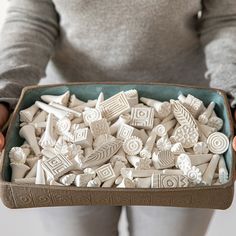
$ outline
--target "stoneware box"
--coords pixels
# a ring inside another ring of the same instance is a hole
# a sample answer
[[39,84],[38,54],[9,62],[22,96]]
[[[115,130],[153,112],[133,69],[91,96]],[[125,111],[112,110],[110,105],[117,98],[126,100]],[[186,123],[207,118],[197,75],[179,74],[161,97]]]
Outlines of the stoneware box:
[[[234,191],[235,154],[232,148],[233,131],[233,122],[226,95],[223,91],[206,88],[190,87],[179,85],[156,84],[158,83],[149,84],[109,83],[77,83],[75,84],[51,85],[26,87],[22,93],[17,106],[11,119],[6,139],[6,146],[1,169],[1,177],[0,188],[1,198],[4,204],[10,208],[25,208],[55,206],[90,205],[145,205],[168,206],[182,207],[203,208],[226,209],[231,205]],[[22,144],[23,140],[19,135],[19,111],[32,105],[36,100],[40,100],[40,96],[46,94],[59,95],[69,90],[73,94],[75,94],[81,100],[96,99],[101,90],[107,98],[123,90],[128,90],[131,89],[138,89],[139,96],[148,97],[162,101],[171,99],[176,99],[180,93],[186,94],[191,94],[201,99],[206,105],[213,101],[216,103],[216,114],[224,120],[223,132],[230,138],[230,148],[225,154],[227,166],[230,173],[229,180],[226,184],[217,186],[180,188],[168,189],[140,189],[94,188],[87,188],[67,187],[43,185],[25,184],[16,184],[10,182],[11,176],[11,169],[9,165],[9,159],[8,155],[11,148]]]

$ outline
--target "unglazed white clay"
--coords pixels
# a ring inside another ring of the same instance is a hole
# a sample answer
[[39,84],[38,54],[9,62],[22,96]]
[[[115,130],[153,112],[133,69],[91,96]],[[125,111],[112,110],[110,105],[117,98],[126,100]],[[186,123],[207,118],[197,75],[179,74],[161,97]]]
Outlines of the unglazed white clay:
[[111,163],[113,167],[117,161],[124,162],[122,163],[126,164],[128,163],[125,152],[124,152],[123,148],[120,148],[118,152],[110,159],[110,163]]
[[152,154],[152,152],[155,142],[157,136],[156,132],[152,130],[152,131],[144,146],[144,147],[140,153],[140,156],[143,158],[151,158]]
[[26,165],[21,163],[10,163],[11,168],[12,170],[12,174],[11,181],[14,182],[15,180],[16,179],[23,178],[27,172],[27,171],[31,170],[29,169],[31,168]]
[[93,136],[94,137],[96,138],[97,137],[104,134],[110,134],[110,128],[108,123],[106,119],[98,119],[100,120],[92,121],[90,124],[90,129]]
[[177,175],[159,174],[153,174],[151,178],[151,187],[154,188],[170,188],[183,187],[187,187],[189,183],[188,178],[183,175]]
[[153,108],[145,107],[133,107],[135,108],[131,108],[131,118],[130,125],[131,125],[138,128],[151,129],[153,128],[154,114],[154,110]]
[[165,136],[164,136],[157,140],[156,145],[156,146],[159,152],[160,151],[166,151],[171,149],[172,145],[172,142],[171,144],[170,140],[166,134]]
[[100,147],[99,148],[94,150],[90,155],[86,156],[84,161],[82,165],[83,168],[89,167],[89,166],[91,167],[104,164],[106,162],[119,150],[122,144],[122,142],[118,140],[114,140],[116,141],[111,141],[104,144]]
[[92,139],[93,141],[92,135],[90,129],[86,128],[81,128],[83,129],[79,129],[75,131],[73,135],[73,139],[72,142],[76,144],[81,146],[82,147],[90,147],[92,144]]
[[124,140],[131,137],[132,136],[137,136],[138,132],[139,131],[135,128],[129,125],[125,124],[121,124],[121,125],[118,130],[117,133],[117,138],[123,140]]
[[212,160],[213,155],[211,154],[188,154],[189,159],[190,158],[192,165],[197,166],[195,165],[200,165],[205,163],[210,162],[211,158]]
[[205,172],[207,168],[209,163],[205,163],[203,164],[195,166],[201,171],[202,175],[202,177]]
[[154,174],[159,174],[163,172],[160,170],[152,169],[144,170],[140,170],[132,168],[122,168],[121,170],[121,174],[123,177],[124,178],[131,178],[129,179],[137,178],[150,177]]
[[110,129],[111,135],[117,134],[115,133],[118,131],[122,124],[128,124],[130,122],[131,118],[132,117],[128,114],[122,114],[124,115],[120,115],[116,122],[114,122],[110,127]]
[[179,101],[171,100],[170,99],[171,106],[172,104],[173,113],[178,122],[183,126],[185,126],[183,125],[189,126],[193,128],[197,128],[197,124],[194,118],[191,114]]
[[35,132],[35,128],[31,125],[26,125],[22,127],[19,132],[20,136],[26,140],[28,142],[35,154],[36,155],[40,155],[40,150],[36,137]]
[[207,124],[210,117],[211,116],[215,106],[215,103],[213,102],[211,102],[203,113],[198,117],[198,121],[202,124]]
[[212,183],[212,182],[214,175],[216,169],[220,158],[220,155],[216,154],[215,156],[214,154],[204,174],[202,179],[202,183],[206,185],[211,185]]
[[185,173],[181,170],[177,169],[165,169],[161,172],[163,172],[163,174],[172,175],[172,174],[175,175],[182,175]]
[[42,185],[46,184],[45,174],[43,169],[42,166],[42,160],[38,160],[37,164],[37,168],[36,175],[35,184],[44,184]]
[[117,139],[113,136],[108,134],[103,134],[101,135],[100,135],[94,138],[93,144],[93,148],[95,149],[98,148],[105,143],[110,141],[114,141]]
[[136,178],[132,181],[135,183],[136,188],[150,188],[151,186],[151,177],[148,177],[144,178]]
[[70,119],[69,119],[65,117],[66,118],[61,119],[56,122],[55,129],[58,135],[63,135],[68,132],[69,132],[71,127],[71,123]]
[[156,112],[158,117],[163,119],[164,118],[168,116],[171,112],[171,106],[169,102],[162,102],[155,100],[147,98],[141,97],[140,100],[144,103],[151,107],[155,108]]
[[221,156],[219,162],[219,167],[218,165],[219,171],[218,170],[219,174],[219,182],[222,184],[226,184],[224,183],[228,182],[229,175],[226,165],[225,161],[223,156]]
[[9,154],[10,162],[13,163],[20,164],[24,164],[26,161],[26,159],[29,154],[29,152],[25,152],[23,148],[19,147],[14,147],[10,150]]
[[83,118],[84,122],[86,125],[90,125],[91,122],[97,121],[101,119],[102,117],[101,113],[98,109],[90,108],[83,112]]
[[20,111],[20,120],[21,122],[25,122],[28,123],[32,121],[34,116],[38,110],[39,109],[35,104],[30,107],[26,109]]
[[197,184],[201,183],[202,179],[202,174],[201,172],[197,167],[193,166],[189,169],[187,169],[185,173],[184,173],[187,177],[189,181],[190,182],[196,184]]
[[31,122],[31,124],[34,123],[38,123],[45,122],[47,118],[47,112],[43,111],[41,111],[37,113]]
[[175,158],[172,152],[170,151],[162,151],[158,152],[154,152],[152,156],[152,158],[153,164],[156,169],[165,169],[173,167],[175,164]]
[[213,153],[218,154],[222,154],[226,152],[229,146],[229,141],[228,137],[224,134],[219,132],[214,132],[208,137],[207,142],[209,150]]
[[96,169],[96,171],[98,178],[102,181],[100,182],[104,182],[108,180],[116,177],[115,173],[110,163],[108,164],[106,164]]
[[75,181],[75,185],[78,187],[86,187],[88,185],[89,181],[93,179],[93,175],[89,174],[80,174],[76,176]]
[[214,116],[215,117],[210,117],[208,121],[207,125],[216,129],[216,131],[222,130],[221,129],[223,126],[223,120],[221,118]]
[[102,183],[100,179],[97,177],[93,179],[88,182],[87,187],[100,187]]
[[15,179],[14,183],[15,182],[17,184],[34,184],[35,183],[35,179],[37,178],[33,177],[31,178],[23,178]]
[[176,122],[176,120],[169,120],[171,121],[167,121],[163,123],[163,122],[155,127],[154,129],[156,133],[159,137],[162,137],[166,135],[169,130],[175,126]]
[[67,117],[71,119],[72,117],[73,119],[73,115],[72,114],[68,112],[57,108],[39,101],[36,101],[35,104],[37,106],[41,109],[47,112],[47,113],[51,113],[56,117],[59,119],[61,119],[65,117]]
[[123,148],[124,152],[131,156],[133,156],[139,154],[142,149],[143,145],[142,140],[139,138],[135,136],[132,136],[128,138],[123,142]]
[[53,147],[55,145],[56,141],[56,137],[55,137],[53,125],[54,125],[53,119],[53,115],[50,112],[49,116],[48,114],[47,123],[45,131],[42,136],[39,142],[39,145],[44,148],[49,147]]
[[172,145],[171,150],[172,153],[177,154],[185,153],[185,151],[181,143],[176,143]]
[[59,182],[66,186],[70,186],[74,181],[76,177],[76,175],[71,173],[72,174],[63,175],[65,176],[60,177]]
[[36,177],[37,171],[37,161],[34,165],[26,175],[25,178],[31,178]]
[[49,159],[43,162],[42,163],[42,167],[48,176],[52,177],[53,179],[57,179],[62,176],[66,173],[73,169],[74,165],[73,164],[69,159],[62,155],[56,155],[58,156]]
[[116,186],[118,187],[116,188],[135,188],[135,183],[131,180],[127,178],[124,178],[120,184]]
[[73,94],[72,94],[70,98],[69,104],[69,108],[71,108],[85,104],[85,102],[80,100]]
[[39,159],[39,157],[28,157],[26,160],[26,164],[32,169],[35,164]]
[[49,103],[54,102],[62,105],[67,106],[70,96],[70,92],[68,91],[63,94],[58,96],[56,95],[42,95],[41,98],[44,102]]
[[175,131],[175,135],[174,137],[176,141],[181,143],[182,144],[184,148],[189,148],[194,146],[198,141],[199,135],[195,127],[191,127],[187,125],[182,125]]
[[209,151],[207,144],[204,142],[200,142],[196,143],[193,147],[193,150],[195,154],[207,154]]
[[210,134],[211,134],[216,131],[216,129],[207,125],[199,124],[198,128],[199,127],[200,132],[202,132],[205,137],[208,138]]
[[118,117],[120,115],[130,111],[130,106],[125,94],[123,93],[125,92],[121,92],[113,96],[101,103],[100,104],[100,109],[102,113],[103,117],[105,117],[108,121],[113,120]]
[[101,92],[98,97],[95,108],[98,109],[100,108],[100,104],[104,101],[104,96],[103,92]]
[[184,172],[186,172],[186,170],[190,169],[192,166],[191,160],[187,154],[180,154],[176,159],[176,164],[175,162],[176,167],[180,169]]
[[204,105],[202,101],[195,97],[190,94],[187,95],[187,97],[184,97],[182,94],[178,96],[178,98],[181,102],[190,112],[195,118],[199,116],[199,114],[203,111],[204,107]]
[[131,107],[132,107],[138,104],[139,100],[138,102],[138,94],[137,90],[133,89],[126,91],[123,93],[125,94],[128,101]]

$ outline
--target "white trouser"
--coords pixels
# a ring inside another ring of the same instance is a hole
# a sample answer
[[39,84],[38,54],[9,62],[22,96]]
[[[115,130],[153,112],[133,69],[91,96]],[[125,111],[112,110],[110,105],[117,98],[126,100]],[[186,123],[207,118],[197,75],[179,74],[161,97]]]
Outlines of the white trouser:
[[[0,205],[0,215],[1,220],[0,224],[1,232],[4,235],[13,236],[15,231],[17,235],[32,236],[109,236],[118,235],[118,223],[121,211],[121,207],[98,206],[58,207],[54,208],[21,209],[19,210],[9,210]],[[131,236],[200,236],[204,235],[206,231],[213,212],[212,210],[178,208],[156,207],[147,207],[134,206],[130,207],[126,207],[129,231]]]

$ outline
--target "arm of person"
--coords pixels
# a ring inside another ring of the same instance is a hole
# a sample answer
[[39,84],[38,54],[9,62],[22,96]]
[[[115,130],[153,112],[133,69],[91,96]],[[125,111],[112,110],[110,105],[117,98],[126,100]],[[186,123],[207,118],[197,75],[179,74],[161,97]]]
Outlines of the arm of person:
[[[210,79],[210,86],[216,88],[225,90],[228,94],[231,100],[231,106],[234,107],[236,106],[236,0],[226,0],[222,1],[216,0],[203,0],[202,16],[200,22],[200,36],[201,42],[204,48],[207,70],[205,76],[206,78]],[[236,137],[234,140],[234,147],[236,151]]]
[[41,78],[45,76],[46,67],[49,60],[53,53],[55,44],[59,33],[58,18],[55,8],[51,0],[10,0],[8,9],[3,27],[0,33],[0,102],[8,102],[12,109],[15,105],[23,87],[29,85],[37,84]]

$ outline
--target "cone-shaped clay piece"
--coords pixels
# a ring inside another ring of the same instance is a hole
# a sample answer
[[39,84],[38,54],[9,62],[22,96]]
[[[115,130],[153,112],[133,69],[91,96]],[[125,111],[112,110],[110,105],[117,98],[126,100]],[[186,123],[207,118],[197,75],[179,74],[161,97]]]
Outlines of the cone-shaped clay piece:
[[104,96],[103,92],[101,92],[98,97],[97,102],[95,108],[98,109],[99,109],[100,103],[104,101]]
[[169,120],[171,121],[167,121],[156,126],[154,129],[156,133],[159,137],[162,137],[167,134],[168,131],[175,126],[176,122],[176,120]]
[[57,108],[42,102],[38,101],[37,100],[35,104],[41,109],[47,112],[47,113],[51,113],[56,117],[59,119],[61,119],[65,117],[73,118],[72,117],[72,116],[69,112],[62,110],[61,110]]
[[111,135],[114,135],[118,130],[121,126],[123,124],[128,124],[130,122],[131,118],[132,117],[128,114],[124,114],[120,115],[116,122],[113,123],[110,127],[110,131]]
[[210,117],[211,116],[215,106],[215,103],[213,102],[211,102],[208,106],[206,110],[198,117],[198,121],[202,124],[207,124]]
[[85,104],[85,102],[81,100],[79,100],[73,93],[70,98],[69,107],[70,108],[71,108]]
[[20,120],[21,122],[25,122],[28,123],[32,121],[34,116],[38,110],[39,109],[35,104],[30,107],[26,109],[20,111]]
[[53,118],[53,114],[50,113],[48,116],[46,128],[44,133],[39,142],[39,145],[44,148],[49,147],[53,147],[56,143],[56,138],[55,138],[53,126],[54,126]]
[[203,176],[202,183],[204,183],[206,185],[211,185],[212,183],[213,178],[219,161],[220,157],[220,155],[216,155],[218,154],[214,155],[213,156]]
[[38,113],[34,118],[31,123],[38,123],[45,122],[47,118],[47,112],[46,111],[42,111]]
[[191,164],[195,166],[198,165],[199,165],[210,162],[211,158],[212,160],[213,155],[211,154],[198,154],[194,155],[190,154],[188,155],[191,161]]
[[25,177],[25,178],[29,178],[36,177],[37,169],[37,162],[36,162],[29,172],[27,174]]
[[42,160],[38,160],[37,165],[37,170],[35,184],[46,184],[45,175],[44,171],[42,167]]
[[135,188],[135,183],[131,180],[127,178],[124,178],[120,184],[116,186],[118,187],[116,188]]
[[219,181],[221,184],[225,184],[228,180],[229,175],[226,165],[225,161],[223,156],[221,156],[219,162]]
[[19,133],[21,137],[25,139],[28,142],[35,154],[36,155],[40,155],[40,150],[36,137],[35,132],[35,128],[31,125],[26,125],[21,128]]
[[209,164],[210,163],[206,163],[196,166],[200,171],[201,171],[202,175],[203,176]]
[[128,101],[131,107],[133,107],[137,105],[138,103],[138,94],[137,90],[133,89],[126,91],[123,93],[125,94]]
[[49,103],[54,102],[62,105],[67,106],[70,96],[70,92],[68,91],[63,94],[58,96],[54,95],[42,95],[41,98],[44,102]]
[[144,146],[145,147],[141,150],[140,155],[141,157],[146,158],[151,158],[152,154],[152,150],[154,146],[157,135],[155,131],[156,130],[152,130],[152,131]]
[[141,97],[140,100],[144,103],[149,106],[154,107],[158,115],[158,117],[163,118],[167,117],[170,114],[171,110],[171,106],[169,102],[162,102],[155,100],[147,98]]
[[22,178],[25,176],[26,172],[30,170],[30,169],[27,165],[23,164],[21,164],[11,163],[10,165],[12,169],[12,174],[11,181],[14,182],[16,178],[17,179]]

